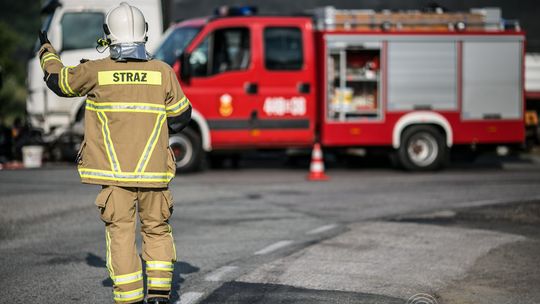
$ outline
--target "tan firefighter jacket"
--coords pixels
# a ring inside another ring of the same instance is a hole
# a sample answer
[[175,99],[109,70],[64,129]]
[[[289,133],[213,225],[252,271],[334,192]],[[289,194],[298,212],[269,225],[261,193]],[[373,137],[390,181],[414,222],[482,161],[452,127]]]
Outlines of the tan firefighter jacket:
[[[49,87],[59,95],[67,97],[86,96],[85,125],[85,133],[78,159],[78,170],[83,183],[132,187],[147,187],[156,188],[167,187],[175,172],[174,156],[168,145],[168,136],[167,117],[179,116],[190,107],[190,102],[184,95],[173,71],[168,65],[158,60],[117,62],[109,58],[86,62],[74,67],[65,67],[51,45],[45,43],[40,50],[41,62]],[[49,85],[49,80],[54,80],[55,85]],[[52,77],[59,79],[48,79]]]

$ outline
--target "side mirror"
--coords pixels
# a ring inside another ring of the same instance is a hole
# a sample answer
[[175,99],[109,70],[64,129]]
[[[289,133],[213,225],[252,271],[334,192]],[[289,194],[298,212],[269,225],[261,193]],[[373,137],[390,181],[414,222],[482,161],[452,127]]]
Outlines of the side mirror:
[[190,59],[189,61],[191,54],[189,53],[184,52],[180,55],[179,59],[180,65],[180,77],[183,82],[188,83],[190,83],[189,82],[191,78],[191,68]]

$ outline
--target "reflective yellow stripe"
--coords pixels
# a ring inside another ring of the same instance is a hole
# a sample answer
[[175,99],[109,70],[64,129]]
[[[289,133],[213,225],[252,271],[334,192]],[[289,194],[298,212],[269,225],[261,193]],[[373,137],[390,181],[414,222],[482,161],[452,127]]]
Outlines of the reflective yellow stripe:
[[57,57],[58,59],[58,55],[54,53],[49,53],[45,55],[42,57],[42,60],[46,58],[53,57]]
[[40,64],[43,69],[43,67],[45,62],[52,59],[58,59],[56,60],[60,61],[59,57],[55,54],[54,53],[50,53],[45,55],[41,58]]
[[126,106],[142,106],[153,107],[161,109],[165,109],[165,106],[160,104],[147,103],[137,102],[98,102],[87,99],[87,103],[88,102],[95,105],[104,106],[115,106],[119,105]]
[[155,147],[161,132],[163,125],[165,121],[166,115],[162,114],[157,117],[156,121],[151,134],[148,140],[141,156],[136,167],[136,172],[144,172],[148,164],[150,158]]
[[164,172],[147,172],[143,173],[133,172],[122,172],[120,173],[111,171],[91,169],[79,168],[79,173],[82,179],[83,178],[101,180],[119,181],[130,182],[147,182],[151,183],[160,182],[168,183],[174,177],[174,173]]
[[69,86],[68,81],[68,67],[65,67],[61,69],[60,78],[59,82],[60,82],[63,93],[69,96],[75,96],[75,95]]
[[122,285],[140,281],[144,278],[143,277],[142,271],[138,271],[136,272],[124,275],[118,275],[110,278],[113,280],[113,281],[115,285]]
[[175,114],[179,113],[189,106],[190,104],[189,100],[184,96],[181,100],[176,103],[166,108],[167,112],[167,114]]
[[40,64],[41,64],[42,69],[43,69],[46,62],[51,60],[55,60],[61,63],[62,63],[60,59],[56,56],[48,56],[50,57],[46,58],[45,57],[42,59]]
[[66,79],[67,77],[65,71],[66,73],[67,67],[66,69],[65,67],[61,69],[61,76],[60,81],[62,85],[63,89],[63,92],[68,95],[69,95],[69,92],[66,87]]
[[150,176],[173,175],[171,172],[171,174],[164,172],[147,172],[143,173],[131,172],[123,172],[119,173],[111,171],[105,170],[96,169],[84,168],[79,169],[86,172],[91,172],[107,174],[115,174],[119,176],[128,176],[132,177],[143,176]]
[[45,59],[53,57],[59,58],[58,55],[57,55],[53,53],[47,53],[49,54],[45,54],[41,59],[42,63]]
[[62,92],[63,93],[66,95],[69,95],[67,90],[66,89],[64,85],[64,69],[66,68],[62,68],[59,75],[59,85]]
[[71,88],[69,84],[68,78],[69,72],[69,68],[71,67],[65,67],[61,70],[64,72],[64,85],[68,92],[70,96],[74,96],[76,95],[72,89]]
[[144,293],[143,288],[140,288],[135,290],[123,292],[114,291],[114,300],[117,301],[123,302],[136,300],[141,299],[144,297]]
[[172,262],[158,261],[147,261],[146,264],[146,270],[150,270],[169,271],[173,272],[173,264]]
[[44,60],[43,63],[42,68],[46,62],[51,60],[55,60],[61,63],[61,60],[58,58],[48,58]]
[[168,288],[169,290],[171,287],[172,279],[170,278],[158,278],[148,277],[147,283],[148,287]]
[[107,153],[108,158],[111,165],[111,169],[116,172],[121,172],[120,163],[119,165],[118,159],[110,135],[110,131],[108,127],[108,121],[107,117],[103,111],[97,111],[98,118],[102,124],[102,133],[104,140],[104,142]]
[[117,85],[132,84],[155,85],[162,85],[162,77],[161,72],[156,71],[138,70],[115,70],[111,71],[104,71],[98,72],[98,85]]
[[180,105],[181,104],[187,99],[185,95],[184,97],[179,100],[179,101],[172,105],[166,107],[167,111],[171,111],[175,108],[179,107]]
[[110,245],[111,241],[109,232],[107,226],[106,228],[106,245],[107,249],[106,258],[106,265],[109,272],[110,277],[113,278],[114,276],[114,270],[112,266],[112,259]]
[[97,102],[86,99],[86,109],[93,111],[116,112],[137,112],[148,113],[161,114],[165,113],[165,106],[163,105],[147,103],[134,103],[112,102]]

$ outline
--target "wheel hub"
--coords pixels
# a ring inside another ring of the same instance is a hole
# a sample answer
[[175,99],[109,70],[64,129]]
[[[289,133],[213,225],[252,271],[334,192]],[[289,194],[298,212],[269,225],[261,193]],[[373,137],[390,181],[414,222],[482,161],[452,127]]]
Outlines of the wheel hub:
[[173,152],[176,159],[176,164],[178,168],[184,167],[189,162],[192,157],[194,152],[192,146],[188,140],[183,136],[175,136],[170,139],[170,146]]
[[172,147],[173,152],[176,159],[181,159],[184,155],[183,156],[185,150],[179,145],[174,145],[176,146]]
[[410,160],[419,166],[427,166],[433,163],[437,157],[438,153],[438,148],[436,139],[430,134],[426,133],[421,133],[415,135],[410,141],[407,150]]

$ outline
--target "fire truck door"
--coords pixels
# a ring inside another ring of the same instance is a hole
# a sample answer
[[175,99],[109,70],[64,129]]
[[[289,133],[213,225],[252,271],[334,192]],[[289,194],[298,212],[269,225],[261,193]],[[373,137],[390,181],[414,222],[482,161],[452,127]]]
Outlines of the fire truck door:
[[302,18],[292,20],[277,20],[275,24],[266,24],[266,26],[257,28],[257,42],[261,43],[261,59],[257,70],[261,72],[258,81],[258,92],[255,112],[256,118],[254,141],[258,147],[271,146],[306,146],[312,144],[314,137],[315,105],[315,75],[313,41],[310,23]]
[[254,74],[251,62],[252,46],[252,31],[249,25],[244,26],[220,27],[210,30],[191,51],[189,59],[191,74],[190,83],[182,83],[183,88],[196,110],[200,112],[207,120],[210,130],[213,148],[231,148],[252,146],[252,137],[250,131],[250,120],[252,116],[253,96],[245,92],[249,89],[249,84],[253,82]]

